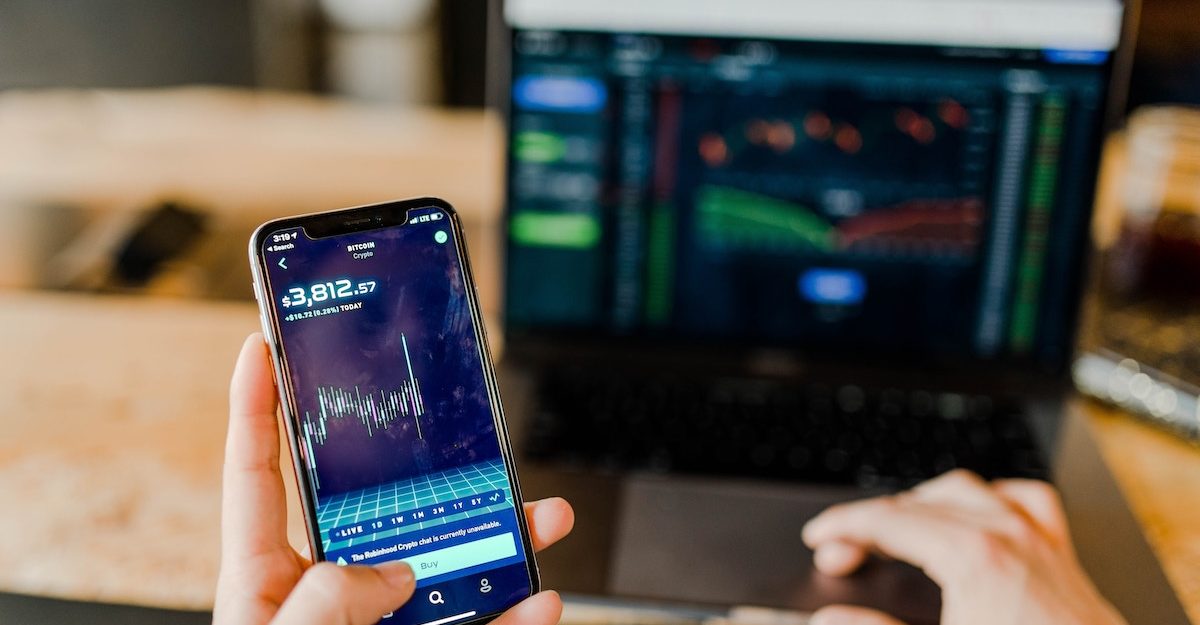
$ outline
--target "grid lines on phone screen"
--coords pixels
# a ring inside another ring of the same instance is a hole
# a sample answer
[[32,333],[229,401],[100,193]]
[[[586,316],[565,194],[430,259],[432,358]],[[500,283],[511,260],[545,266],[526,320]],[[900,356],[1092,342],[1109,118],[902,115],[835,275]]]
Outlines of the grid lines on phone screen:
[[460,520],[472,515],[497,511],[513,507],[508,497],[500,498],[497,504],[453,514],[448,514],[399,528],[385,527],[378,532],[363,534],[343,540],[332,540],[329,533],[332,528],[386,518],[395,513],[472,496],[488,494],[496,491],[509,492],[509,480],[501,459],[494,459],[472,465],[402,480],[335,496],[321,503],[318,522],[325,552],[340,549]]

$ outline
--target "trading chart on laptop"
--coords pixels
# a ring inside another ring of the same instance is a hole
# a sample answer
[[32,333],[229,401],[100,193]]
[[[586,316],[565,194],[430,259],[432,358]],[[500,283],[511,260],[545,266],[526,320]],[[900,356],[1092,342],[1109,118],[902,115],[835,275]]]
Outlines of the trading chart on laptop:
[[[896,21],[890,25],[831,6],[769,12],[770,2],[758,2],[721,23],[688,12],[629,8],[614,16],[531,1],[515,3],[510,130],[508,322],[514,331],[560,331],[587,335],[706,339],[959,358],[1061,360],[1067,343],[1083,232],[1088,216],[1106,83],[1120,12],[1110,3],[1045,4],[1106,25],[1094,42],[1080,43],[1069,20],[1037,41],[1028,27],[975,43],[954,43],[962,29]],[[810,22],[826,25],[818,40],[806,40]],[[843,22],[850,29],[842,39],[827,32]],[[623,33],[621,25],[638,20],[641,30]]]

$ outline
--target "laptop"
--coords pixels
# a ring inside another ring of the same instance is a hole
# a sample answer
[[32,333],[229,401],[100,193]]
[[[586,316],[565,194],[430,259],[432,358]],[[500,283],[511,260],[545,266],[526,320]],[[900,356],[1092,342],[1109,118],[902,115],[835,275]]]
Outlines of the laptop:
[[831,503],[900,489],[959,466],[995,477],[1055,478],[1066,492],[1081,534],[1100,526],[1125,534],[1093,537],[1094,552],[1081,542],[1085,563],[1132,622],[1187,622],[1080,424],[1063,417],[1098,157],[1112,110],[1120,111],[1130,8],[1114,0],[921,0],[559,1],[509,0],[498,11],[495,54],[508,130],[503,389],[529,495],[567,495],[579,511],[575,537],[541,558],[549,585],[569,591],[708,609],[747,605],[807,611],[835,601],[880,607],[914,624],[937,622],[938,589],[911,566],[877,563],[847,580],[817,575],[797,535],[804,521]]

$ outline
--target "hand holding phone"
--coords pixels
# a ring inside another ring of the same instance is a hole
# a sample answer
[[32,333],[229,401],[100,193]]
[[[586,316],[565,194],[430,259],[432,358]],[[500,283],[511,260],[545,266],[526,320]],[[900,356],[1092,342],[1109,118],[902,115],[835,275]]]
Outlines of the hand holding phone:
[[[251,249],[271,360],[253,339],[244,348],[231,390],[231,422],[226,463],[222,568],[216,622],[373,622],[417,624],[499,621],[553,623],[561,606],[554,593],[535,594],[538,582],[531,552],[562,537],[573,522],[569,506],[557,499],[522,506],[457,218],[448,205],[436,200],[417,200],[272,222],[257,232]],[[339,563],[312,566],[287,545],[284,494],[278,471],[274,394],[270,384],[270,364],[274,365],[303,501],[313,559]],[[410,591],[403,566],[384,565],[370,571],[354,565],[398,561],[411,565],[417,595],[402,607],[383,609]],[[292,260],[265,254],[283,248]],[[406,228],[436,222],[435,228]]]

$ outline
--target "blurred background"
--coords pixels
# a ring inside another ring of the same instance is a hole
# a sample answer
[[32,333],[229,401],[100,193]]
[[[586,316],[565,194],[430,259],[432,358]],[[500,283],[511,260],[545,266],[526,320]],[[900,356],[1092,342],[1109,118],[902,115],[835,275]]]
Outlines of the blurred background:
[[[210,248],[239,240],[248,227],[274,215],[402,194],[414,183],[424,192],[456,190],[467,212],[483,220],[499,214],[498,186],[468,189],[455,185],[454,163],[501,186],[502,134],[496,115],[484,113],[489,75],[495,84],[499,69],[487,50],[489,4],[480,1],[256,0],[217,2],[139,2],[132,0],[47,3],[13,0],[0,5],[0,84],[5,148],[0,192],[4,201],[0,283],[10,287],[117,288],[213,298],[243,299],[249,295],[244,264]],[[1198,6],[1185,0],[1148,0],[1142,8],[1125,113],[1162,105],[1191,105],[1200,102],[1200,37],[1197,33]],[[194,243],[185,258],[133,258],[126,255],[116,268],[94,266],[140,226],[176,229]],[[399,164],[426,146],[415,132],[442,138],[430,158],[449,157],[446,168],[430,165],[412,178]],[[223,167],[226,150],[258,152],[255,175]],[[1097,219],[1105,246],[1116,237],[1119,207]],[[1101,205],[1117,205],[1124,187],[1111,175]],[[1191,116],[1182,111],[1166,124],[1191,124]],[[322,167],[348,159],[363,166]],[[1175,166],[1155,161],[1145,166],[1156,171]]]
[[[218,485],[227,377],[240,339],[258,327],[245,251],[250,230],[270,218],[407,196],[440,195],[456,205],[465,220],[486,314],[495,323],[501,311],[505,143],[503,114],[490,108],[503,67],[487,47],[500,8],[481,0],[6,0],[0,3],[0,426],[0,562],[0,622],[99,622],[205,622],[217,566]],[[1145,0],[1138,22],[1129,93],[1116,131],[1107,139],[1092,233],[1095,251],[1075,382],[1082,392],[1122,411],[1105,451],[1128,471],[1124,482],[1160,540],[1188,558],[1167,570],[1183,594],[1200,598],[1200,536],[1167,529],[1200,520],[1200,510],[1160,512],[1141,480],[1195,479],[1200,460],[1184,441],[1197,438],[1196,387],[1200,378],[1200,108],[1200,4],[1192,0]],[[1137,455],[1120,444],[1140,435],[1148,441]],[[294,540],[304,536],[293,518]]]

